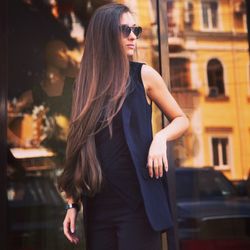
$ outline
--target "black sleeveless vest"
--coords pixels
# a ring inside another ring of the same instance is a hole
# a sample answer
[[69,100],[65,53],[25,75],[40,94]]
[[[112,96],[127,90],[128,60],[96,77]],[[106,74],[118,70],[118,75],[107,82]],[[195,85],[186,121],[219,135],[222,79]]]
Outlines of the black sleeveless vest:
[[142,196],[147,216],[152,227],[156,231],[165,231],[172,226],[172,221],[169,208],[168,199],[167,188],[165,184],[166,182],[166,177],[165,170],[163,177],[158,179],[149,177],[147,166],[147,159],[149,148],[153,139],[151,119],[152,117],[152,107],[148,103],[146,97],[145,92],[140,73],[139,75],[137,69],[142,67],[142,64],[137,62],[130,62],[130,67],[135,69],[130,70],[131,81],[128,94],[122,107],[122,119],[125,138],[128,146],[132,161],[136,171],[136,175],[139,183]]
[[[132,76],[131,86],[131,90],[124,103],[122,110],[124,131],[126,139],[136,171],[138,180],[140,185],[146,211],[148,218],[154,230],[159,231],[164,231],[172,226],[172,221],[169,208],[168,199],[167,188],[164,184],[166,181],[166,176],[165,171],[162,178],[157,179],[149,177],[147,166],[147,160],[149,148],[153,139],[151,118],[152,120],[152,107],[148,103],[145,94],[145,90],[140,77]],[[141,63],[134,62],[130,62],[130,67],[137,67]]]

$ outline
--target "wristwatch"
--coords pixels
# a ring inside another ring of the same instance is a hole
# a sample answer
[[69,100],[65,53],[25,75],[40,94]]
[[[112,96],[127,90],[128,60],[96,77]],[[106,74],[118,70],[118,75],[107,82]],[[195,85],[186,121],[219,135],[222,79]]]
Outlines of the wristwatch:
[[65,208],[66,212],[68,209],[75,208],[77,211],[77,213],[80,209],[80,205],[77,203],[68,203],[70,204],[66,204]]

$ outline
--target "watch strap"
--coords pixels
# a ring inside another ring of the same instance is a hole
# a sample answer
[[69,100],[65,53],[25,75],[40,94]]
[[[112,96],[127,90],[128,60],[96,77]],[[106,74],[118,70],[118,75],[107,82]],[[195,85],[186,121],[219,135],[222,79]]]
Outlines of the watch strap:
[[68,209],[75,208],[78,212],[80,209],[80,205],[77,203],[68,203],[70,204],[66,204],[65,208],[66,212]]

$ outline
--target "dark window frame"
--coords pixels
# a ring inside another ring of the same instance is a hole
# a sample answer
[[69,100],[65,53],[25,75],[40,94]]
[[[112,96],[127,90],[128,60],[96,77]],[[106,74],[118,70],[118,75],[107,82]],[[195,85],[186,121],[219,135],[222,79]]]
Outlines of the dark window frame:
[[208,61],[206,71],[207,75],[208,87],[209,91],[208,92],[208,97],[216,98],[218,97],[225,96],[225,89],[224,74],[224,70],[223,65],[220,60],[216,58],[213,58]]
[[218,29],[219,27],[219,12],[218,14],[219,8],[219,2],[216,0],[202,0],[201,2],[201,6],[202,10],[201,11],[202,17],[202,21],[204,29],[212,30],[213,29]]
[[190,66],[190,60],[187,58],[170,58],[170,76],[171,88],[174,89],[185,89],[190,88],[191,83]]
[[[226,136],[212,136],[211,140],[212,150],[212,156],[213,166],[220,168],[221,167],[228,167],[229,165],[229,156],[228,151],[230,146],[230,142],[229,137],[225,135]],[[221,146],[221,151],[220,149]]]
[[6,149],[7,126],[6,122],[7,116],[6,106],[7,102],[7,62],[8,64],[7,57],[7,46],[8,42],[7,35],[8,28],[7,23],[7,14],[8,2],[9,1],[5,0],[1,2],[0,17],[0,38],[1,36],[0,43],[0,150],[1,154],[0,159],[0,169],[1,167],[0,176],[0,202],[1,200],[0,209],[1,232],[0,237],[0,249],[6,249],[7,245],[6,238],[7,240],[7,217],[8,219],[7,212],[6,185],[7,154]]

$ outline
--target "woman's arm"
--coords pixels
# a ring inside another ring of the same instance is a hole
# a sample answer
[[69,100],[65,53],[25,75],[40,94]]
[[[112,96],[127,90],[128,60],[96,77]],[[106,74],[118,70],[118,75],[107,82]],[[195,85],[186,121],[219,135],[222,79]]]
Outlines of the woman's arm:
[[20,112],[21,111],[25,108],[30,107],[34,100],[33,99],[33,95],[31,90],[27,90],[29,91],[26,91],[18,98],[16,106],[17,110],[18,111]]
[[149,150],[148,161],[149,173],[152,178],[153,176],[153,168],[157,179],[160,176],[162,176],[163,166],[164,164],[166,172],[168,169],[168,165],[166,155],[166,142],[172,140],[176,139],[182,135],[189,127],[189,120],[179,106],[169,91],[164,81],[158,72],[151,67],[143,64],[141,74],[146,94],[160,109],[170,120],[170,122],[167,126],[156,133],[153,140]]

